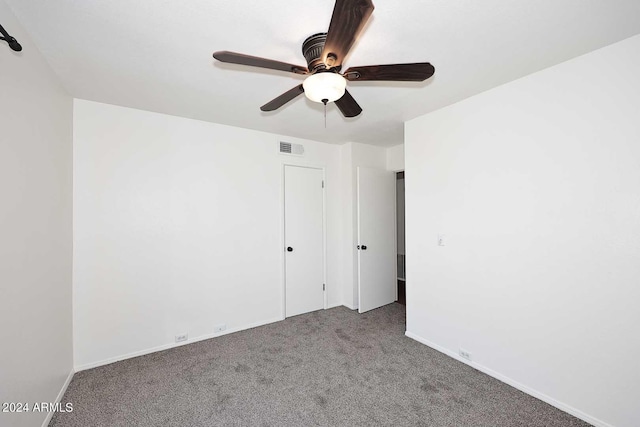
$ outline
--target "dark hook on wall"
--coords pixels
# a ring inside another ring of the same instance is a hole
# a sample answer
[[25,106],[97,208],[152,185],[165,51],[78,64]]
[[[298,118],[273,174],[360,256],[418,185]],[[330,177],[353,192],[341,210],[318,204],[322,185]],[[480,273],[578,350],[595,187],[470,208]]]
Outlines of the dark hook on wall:
[[22,47],[15,38],[9,35],[4,28],[0,25],[0,35],[1,33],[0,40],[6,41],[11,49],[18,52],[22,50]]

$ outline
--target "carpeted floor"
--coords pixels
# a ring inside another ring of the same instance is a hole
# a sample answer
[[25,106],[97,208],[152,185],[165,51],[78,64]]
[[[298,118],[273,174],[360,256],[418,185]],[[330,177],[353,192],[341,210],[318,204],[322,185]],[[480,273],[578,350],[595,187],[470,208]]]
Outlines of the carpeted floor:
[[587,426],[583,422],[517,390],[404,336],[405,306],[394,304],[360,315],[343,307],[301,315],[273,324],[76,373],[62,401],[73,403],[73,412],[56,414],[49,426],[359,426],[528,426]]

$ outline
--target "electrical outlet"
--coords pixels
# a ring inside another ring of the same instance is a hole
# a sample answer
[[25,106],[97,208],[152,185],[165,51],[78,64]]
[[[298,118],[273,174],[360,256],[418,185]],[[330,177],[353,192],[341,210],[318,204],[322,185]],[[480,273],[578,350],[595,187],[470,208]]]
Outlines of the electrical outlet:
[[459,354],[461,357],[470,361],[472,360],[471,353],[465,350],[460,348],[459,350]]
[[183,342],[188,340],[188,334],[186,333],[178,335],[175,336],[175,341],[176,343]]
[[214,326],[214,333],[218,333],[223,331],[226,330],[226,324],[222,324]]

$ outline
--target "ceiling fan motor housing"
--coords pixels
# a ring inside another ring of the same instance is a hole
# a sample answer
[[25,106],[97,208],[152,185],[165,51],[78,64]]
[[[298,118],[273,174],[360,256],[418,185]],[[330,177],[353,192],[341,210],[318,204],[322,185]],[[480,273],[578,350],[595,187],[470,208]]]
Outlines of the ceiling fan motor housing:
[[327,33],[317,33],[307,38],[303,43],[302,48],[302,52],[307,62],[308,68],[312,73],[327,69],[321,58],[327,35]]

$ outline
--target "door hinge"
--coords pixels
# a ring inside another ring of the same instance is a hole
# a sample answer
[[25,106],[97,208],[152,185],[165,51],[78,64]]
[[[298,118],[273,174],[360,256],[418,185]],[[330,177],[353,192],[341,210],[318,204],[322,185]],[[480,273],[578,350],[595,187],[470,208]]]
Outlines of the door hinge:
[[324,180],[322,180],[322,188],[324,188],[324,184],[325,186],[324,181]]
[[325,291],[325,286],[326,286],[323,282],[323,291]]

